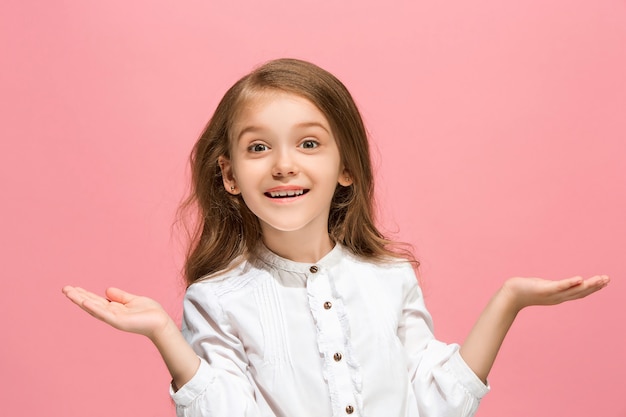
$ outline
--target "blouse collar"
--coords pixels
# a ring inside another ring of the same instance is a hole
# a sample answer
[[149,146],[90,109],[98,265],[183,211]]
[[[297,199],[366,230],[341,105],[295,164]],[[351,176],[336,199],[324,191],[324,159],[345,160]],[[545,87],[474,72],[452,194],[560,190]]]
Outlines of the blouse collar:
[[345,250],[340,244],[335,244],[334,248],[317,262],[313,263],[296,262],[282,257],[269,250],[266,246],[261,244],[258,249],[257,255],[260,260],[269,265],[276,268],[288,271],[300,273],[306,273],[310,272],[311,267],[315,265],[319,268],[328,269],[338,264],[342,258]]

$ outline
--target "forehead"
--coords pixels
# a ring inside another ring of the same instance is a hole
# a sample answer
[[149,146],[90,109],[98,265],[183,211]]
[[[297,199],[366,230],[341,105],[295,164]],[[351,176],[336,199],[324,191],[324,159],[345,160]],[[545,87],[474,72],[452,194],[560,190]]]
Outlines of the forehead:
[[271,90],[251,93],[243,99],[233,120],[233,137],[238,138],[243,131],[251,128],[286,129],[293,127],[318,125],[330,133],[330,125],[326,117],[313,102],[303,96],[286,92]]

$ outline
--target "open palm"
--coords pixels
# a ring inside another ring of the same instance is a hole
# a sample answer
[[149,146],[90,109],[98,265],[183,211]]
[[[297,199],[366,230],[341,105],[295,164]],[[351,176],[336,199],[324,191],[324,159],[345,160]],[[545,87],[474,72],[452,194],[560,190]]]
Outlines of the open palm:
[[140,334],[151,338],[165,328],[170,320],[168,315],[156,301],[146,297],[131,294],[116,288],[107,288],[106,293],[106,298],[77,287],[67,286],[63,288],[63,293],[72,301],[88,313],[102,321],[120,330]]
[[556,281],[537,278],[511,278],[506,281],[502,289],[502,291],[512,299],[519,310],[525,307],[533,305],[553,305],[572,300],[583,298],[603,288],[608,284],[609,280],[608,276],[604,275],[598,275],[587,279],[580,277],[574,277]]

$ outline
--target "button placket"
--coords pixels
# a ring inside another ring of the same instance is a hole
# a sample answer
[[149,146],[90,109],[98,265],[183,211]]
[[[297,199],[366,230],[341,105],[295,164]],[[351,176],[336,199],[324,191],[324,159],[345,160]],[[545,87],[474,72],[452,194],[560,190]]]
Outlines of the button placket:
[[348,359],[345,355],[345,339],[344,330],[339,316],[342,306],[342,300],[334,297],[329,275],[325,269],[316,265],[308,265],[309,279],[307,279],[307,289],[309,293],[312,312],[316,318],[318,332],[317,336],[320,351],[325,357],[325,365],[329,378],[331,402],[335,403],[334,413],[358,415],[355,402],[355,388]]

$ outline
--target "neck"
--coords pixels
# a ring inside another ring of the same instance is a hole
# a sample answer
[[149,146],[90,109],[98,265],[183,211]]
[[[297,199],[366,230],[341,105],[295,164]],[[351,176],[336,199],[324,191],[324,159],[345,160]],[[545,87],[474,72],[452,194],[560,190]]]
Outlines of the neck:
[[306,233],[288,232],[274,231],[268,233],[264,233],[263,242],[267,248],[276,254],[284,258],[297,262],[310,263],[314,263],[318,261],[331,251],[334,245],[328,234],[324,233],[317,236],[312,236]]

